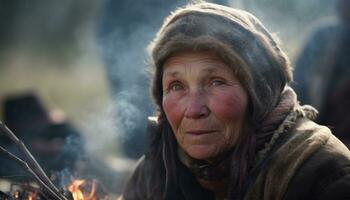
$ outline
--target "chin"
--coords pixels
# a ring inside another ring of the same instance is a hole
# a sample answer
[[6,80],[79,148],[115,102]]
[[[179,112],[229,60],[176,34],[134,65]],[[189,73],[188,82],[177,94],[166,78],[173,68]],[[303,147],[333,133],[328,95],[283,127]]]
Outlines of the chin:
[[205,145],[192,145],[186,148],[185,147],[185,152],[191,157],[195,159],[202,160],[207,160],[211,158],[216,157],[218,154],[218,152],[214,150],[216,150],[216,148]]

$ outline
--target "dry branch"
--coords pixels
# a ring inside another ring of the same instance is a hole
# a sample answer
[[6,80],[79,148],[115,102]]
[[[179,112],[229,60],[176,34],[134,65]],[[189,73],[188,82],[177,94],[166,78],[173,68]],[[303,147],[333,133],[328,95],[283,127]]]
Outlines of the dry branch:
[[2,152],[10,158],[17,162],[18,163],[28,172],[32,175],[41,187],[43,187],[46,192],[53,196],[57,199],[61,199],[57,194],[50,189],[37,175],[28,165],[27,163],[13,154],[2,147],[0,145],[0,151]]
[[21,163],[21,165],[25,167],[30,174],[34,176],[34,177],[42,187],[44,187],[55,199],[60,200],[69,200],[61,193],[60,193],[56,186],[55,186],[47,176],[33,156],[21,140],[20,141],[17,137],[9,128],[5,126],[5,124],[0,121],[0,132],[2,133],[11,140],[25,157],[25,161],[21,160],[21,159],[2,148],[1,149],[6,151],[5,153],[10,157],[20,163]]

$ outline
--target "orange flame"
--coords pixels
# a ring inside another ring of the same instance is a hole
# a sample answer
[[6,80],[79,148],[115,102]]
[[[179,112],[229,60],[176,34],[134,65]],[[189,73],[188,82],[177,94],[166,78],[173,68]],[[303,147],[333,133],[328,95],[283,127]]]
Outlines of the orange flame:
[[76,179],[78,180],[74,180],[68,187],[68,189],[72,194],[72,196],[74,200],[96,200],[96,182],[94,181],[93,180],[92,185],[89,193],[84,192],[81,188],[86,182],[87,181],[80,179]]
[[33,192],[29,192],[28,199],[29,200],[37,200],[38,199],[37,194],[38,193]]

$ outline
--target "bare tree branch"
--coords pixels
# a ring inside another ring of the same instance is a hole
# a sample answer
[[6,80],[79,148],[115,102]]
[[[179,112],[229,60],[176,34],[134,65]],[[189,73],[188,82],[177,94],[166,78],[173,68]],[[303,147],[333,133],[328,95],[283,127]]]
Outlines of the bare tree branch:
[[[58,200],[69,200],[61,193],[60,193],[56,186],[55,186],[47,176],[33,156],[21,140],[19,140],[15,134],[1,121],[0,122],[0,132],[2,133],[12,141],[17,147],[20,151],[20,152],[24,154],[26,162],[20,159],[22,161],[23,161],[22,165],[22,167],[24,162],[25,166],[32,175],[38,178],[37,180],[42,183],[43,183],[43,187],[48,188],[54,193]],[[17,156],[13,157],[14,155],[7,151],[8,155],[13,159],[19,158]],[[18,159],[17,161],[20,162]]]
[[61,198],[44,183],[35,173],[28,165],[27,163],[13,154],[2,147],[0,145],[0,151],[7,155],[10,158],[14,160],[22,166],[28,172],[32,175],[41,187],[42,187],[50,194],[56,199],[60,200]]

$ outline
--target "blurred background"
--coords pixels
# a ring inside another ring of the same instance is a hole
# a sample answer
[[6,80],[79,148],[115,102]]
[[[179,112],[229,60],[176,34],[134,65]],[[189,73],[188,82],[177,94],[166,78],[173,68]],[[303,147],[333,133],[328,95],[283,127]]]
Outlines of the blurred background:
[[[49,124],[64,120],[74,127],[84,140],[84,147],[87,152],[101,159],[113,162],[119,157],[136,160],[142,153],[144,148],[144,136],[147,125],[147,117],[155,114],[149,94],[147,70],[147,54],[145,48],[159,28],[164,17],[174,8],[185,5],[189,1],[181,0],[103,0],[59,0],[33,0],[29,1],[13,0],[0,0],[0,120],[9,121],[4,103],[27,94],[34,95],[48,114]],[[325,0],[213,0],[212,2],[244,9],[256,15],[270,31],[280,37],[283,49],[287,52],[293,64],[300,53],[308,36],[320,20],[332,20],[335,16],[335,1]],[[114,169],[124,165],[119,162],[115,162]]]
[[[109,137],[117,136],[118,130],[114,124],[112,117],[119,114],[113,112],[113,105],[117,103],[113,95],[118,94],[127,99],[138,93],[138,86],[147,85],[147,79],[142,76],[147,66],[147,56],[145,48],[161,24],[163,17],[176,7],[185,5],[187,1],[181,0],[155,1],[139,0],[133,1],[67,0],[56,1],[52,0],[33,0],[29,1],[13,0],[0,0],[0,101],[8,96],[30,91],[36,93],[50,107],[60,108],[73,123],[82,130],[83,136],[90,137],[98,136],[98,140],[103,140],[102,135],[112,144],[102,145],[93,151],[105,151],[117,144],[117,140],[109,140]],[[283,48],[293,61],[303,45],[308,33],[319,19],[334,15],[335,1],[313,0],[306,1],[302,0],[224,0],[216,2],[245,9],[250,11],[260,18],[269,30],[277,34],[283,43]],[[135,105],[123,105],[136,115],[140,106],[139,102],[134,101]],[[140,95],[148,95],[148,87],[143,87]],[[129,95],[120,92],[133,90],[137,92]],[[145,109],[148,115],[153,114],[151,109]],[[134,126],[131,121],[126,127]],[[123,104],[131,103],[125,101],[118,104]],[[0,105],[0,114],[4,108]],[[129,116],[123,116],[126,121]],[[150,99],[143,97],[138,97],[142,99]],[[93,139],[94,143],[99,142]],[[142,104],[151,104],[146,102]]]

